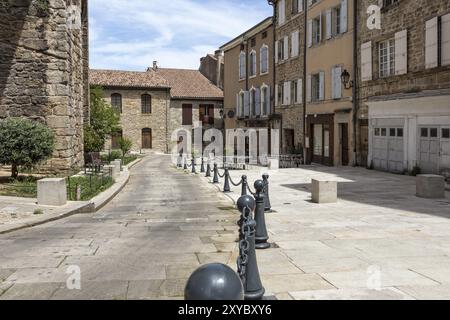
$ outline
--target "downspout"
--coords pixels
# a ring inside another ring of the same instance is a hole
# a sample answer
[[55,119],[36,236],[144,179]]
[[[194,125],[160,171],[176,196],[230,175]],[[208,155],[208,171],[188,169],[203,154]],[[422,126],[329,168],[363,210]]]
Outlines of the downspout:
[[354,22],[353,29],[353,78],[354,80],[352,92],[353,98],[353,141],[354,151],[353,149],[354,157],[354,165],[358,167],[358,149],[357,136],[358,114],[358,83],[359,83],[357,78],[358,74],[358,42],[357,44],[358,38],[358,0],[353,0],[353,18]]
[[169,120],[168,122],[169,113],[169,109],[170,93],[170,89],[167,89],[166,94],[166,114],[165,118],[166,126],[165,124],[166,138],[166,154],[170,153],[169,152],[169,138],[168,134],[169,134],[168,130],[168,126]]
[[306,107],[307,101],[307,63],[307,44],[308,38],[307,34],[308,30],[307,31],[308,22],[307,24],[308,8],[308,3],[304,2],[305,7],[304,10],[304,28],[303,61],[303,121],[303,138],[304,142],[303,151],[303,163],[307,165],[307,151],[306,144],[307,124],[306,111],[307,111]]

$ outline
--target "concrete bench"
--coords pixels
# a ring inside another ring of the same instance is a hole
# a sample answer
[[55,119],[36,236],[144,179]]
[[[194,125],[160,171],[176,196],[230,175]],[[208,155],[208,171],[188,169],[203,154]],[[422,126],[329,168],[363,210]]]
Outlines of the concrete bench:
[[58,206],[64,206],[67,202],[67,197],[66,178],[48,178],[46,179],[42,179],[37,181],[37,191],[38,203],[39,205]]
[[427,174],[422,175],[418,175],[416,179],[416,194],[418,197],[430,199],[438,199],[445,198],[445,179],[443,176]]
[[337,203],[337,181],[331,181],[323,179],[312,179],[312,201],[319,204],[324,203]]

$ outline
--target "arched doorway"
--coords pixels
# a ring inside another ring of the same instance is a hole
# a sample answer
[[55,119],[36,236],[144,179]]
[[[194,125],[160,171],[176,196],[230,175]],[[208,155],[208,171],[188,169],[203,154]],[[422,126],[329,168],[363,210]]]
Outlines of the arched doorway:
[[152,130],[149,128],[146,128],[142,129],[142,149],[152,149]]

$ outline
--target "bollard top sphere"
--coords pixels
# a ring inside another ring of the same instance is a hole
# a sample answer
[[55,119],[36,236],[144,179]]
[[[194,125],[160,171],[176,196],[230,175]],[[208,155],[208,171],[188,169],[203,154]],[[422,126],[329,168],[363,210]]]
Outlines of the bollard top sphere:
[[262,176],[264,180],[268,180],[269,178],[269,174],[266,173],[262,175]]
[[254,187],[257,193],[259,193],[263,192],[264,186],[264,181],[262,180],[257,180],[256,182],[255,180]]
[[185,300],[244,300],[244,290],[241,280],[235,271],[226,265],[217,263],[203,265],[195,271],[190,277],[185,288]]
[[240,212],[242,212],[244,208],[248,207],[253,211],[255,210],[256,204],[255,200],[252,196],[248,195],[244,195],[239,198],[237,202],[237,207]]

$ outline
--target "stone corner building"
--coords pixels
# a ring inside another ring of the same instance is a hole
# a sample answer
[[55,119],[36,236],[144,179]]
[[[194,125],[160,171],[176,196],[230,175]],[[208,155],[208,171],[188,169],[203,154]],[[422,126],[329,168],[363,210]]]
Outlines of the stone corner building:
[[53,158],[46,163],[51,171],[62,171],[83,166],[83,117],[88,115],[88,89],[88,29],[87,0],[1,0],[0,5],[0,118],[15,117],[25,117],[43,122],[56,132],[56,144]]
[[105,70],[90,70],[90,86],[99,86],[103,88],[105,98],[121,115],[121,129],[107,144],[106,149],[117,149],[119,137],[125,137],[133,141],[132,150],[139,152],[149,150],[165,153],[169,153],[177,141],[172,141],[172,133],[179,128],[191,132],[196,121],[201,121],[204,129],[213,128],[222,128],[221,110],[223,110],[223,92],[198,70],[158,68],[156,61],[153,67],[144,72]]

